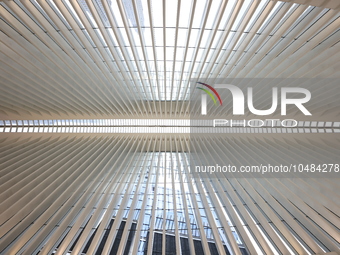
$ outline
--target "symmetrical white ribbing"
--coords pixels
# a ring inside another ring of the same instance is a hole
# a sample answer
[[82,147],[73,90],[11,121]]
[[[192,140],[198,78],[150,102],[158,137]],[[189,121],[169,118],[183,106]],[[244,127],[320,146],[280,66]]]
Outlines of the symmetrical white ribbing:
[[[333,0],[322,1],[322,5],[315,0],[300,1],[301,5],[288,1],[253,0],[207,1],[168,1],[142,0],[134,1],[68,0],[56,1],[52,0],[12,1],[0,1],[1,46],[0,51],[1,62],[0,73],[1,94],[0,113],[9,116],[32,118],[75,118],[98,116],[108,117],[113,116],[188,116],[189,85],[191,79],[203,81],[229,78],[293,78],[338,77],[339,65],[339,12]],[[329,109],[339,107],[336,93],[331,88],[320,90],[323,100],[326,96]],[[256,93],[263,96],[265,87],[262,82]],[[324,102],[314,101],[315,109],[326,106]],[[223,109],[230,109],[229,101]],[[316,83],[310,87],[320,88]]]
[[[203,164],[211,159],[227,161],[232,164],[239,162],[253,164],[261,158],[272,164],[279,161],[276,154],[287,160],[297,153],[307,161],[315,157],[330,163],[340,152],[336,144],[339,140],[320,139],[313,142],[297,137],[276,138],[272,136],[264,137],[241,136],[237,139],[224,136],[211,136],[188,139],[184,136],[158,136],[140,135],[136,137],[96,135],[47,135],[37,134],[20,138],[14,134],[6,139],[1,139],[0,230],[1,235],[0,244],[1,251],[8,254],[50,254],[54,251],[59,255],[69,251],[73,254],[85,253],[90,254],[121,254],[129,251],[133,254],[151,254],[159,249],[162,254],[188,254],[194,250],[200,254],[225,254],[225,249],[234,254],[292,254],[322,254],[326,252],[339,252],[339,195],[335,191],[340,188],[336,179],[324,178],[302,178],[288,179],[274,173],[273,178],[253,178],[246,174],[241,178],[217,178],[206,172],[198,176],[189,174],[189,164]],[[189,158],[189,148],[192,155],[205,152],[198,162]],[[170,245],[172,236],[174,246]]]
[[[339,0],[16,0],[0,0],[0,254],[8,254],[159,255],[258,255],[340,254],[339,133],[339,77],[340,35]],[[196,90],[197,81],[211,84],[224,83],[237,85],[245,94],[245,115],[233,116],[233,98],[229,90],[219,89],[223,104],[214,104],[213,100],[207,101],[207,115],[201,115],[201,90]],[[311,100],[304,104],[313,116],[304,116],[296,106],[288,105],[286,116],[280,112],[281,87],[302,87],[311,91]],[[271,108],[273,87],[278,87],[278,107],[271,116],[255,116],[248,110],[247,87],[252,87],[254,106],[257,110]],[[281,166],[293,172],[263,171],[271,166]],[[235,172],[215,171],[226,165],[238,167]],[[212,118],[222,120],[215,128]],[[249,168],[248,172],[239,171],[241,166]]]

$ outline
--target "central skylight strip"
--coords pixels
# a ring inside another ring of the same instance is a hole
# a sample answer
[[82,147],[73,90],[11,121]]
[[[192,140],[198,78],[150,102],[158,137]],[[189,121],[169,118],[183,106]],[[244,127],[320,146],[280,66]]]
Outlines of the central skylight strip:
[[[72,126],[71,127],[83,126],[92,127],[90,126],[127,127],[136,127],[141,126],[150,127],[154,126],[163,127],[214,127],[214,119],[207,120],[193,119],[58,119],[56,120],[0,120],[0,127],[54,127]],[[221,119],[215,119],[215,127],[238,127],[242,126],[257,127],[300,127],[323,128],[321,127],[330,128],[336,128],[340,127],[340,122],[310,121],[303,121],[285,120],[283,121],[271,119],[262,120],[258,119],[227,119],[229,120]]]
[[179,119],[99,119],[76,120],[0,120],[0,132],[47,133],[189,133],[267,133],[340,133],[340,122],[306,121],[293,122],[293,120],[280,121],[242,120],[201,120]]
[[91,127],[87,126],[85,127],[81,126],[75,127],[76,126],[58,127],[18,127],[14,126],[12,127],[0,127],[0,133],[106,133],[127,134],[125,133],[134,134],[149,134],[200,134],[198,133],[207,134],[219,134],[242,133],[262,133],[260,134],[281,133],[293,134],[300,133],[340,133],[340,129],[324,128],[271,128],[263,127],[259,128],[245,127],[197,127],[193,128],[189,127],[159,127],[139,126],[115,127],[95,126]]

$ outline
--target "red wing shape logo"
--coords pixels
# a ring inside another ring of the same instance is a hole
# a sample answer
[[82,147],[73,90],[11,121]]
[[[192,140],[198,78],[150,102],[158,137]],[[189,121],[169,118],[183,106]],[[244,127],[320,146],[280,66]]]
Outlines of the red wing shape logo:
[[[208,88],[215,94],[219,101],[220,105],[222,105],[222,101],[220,96],[216,90],[211,86],[207,84],[201,82],[197,82],[197,83],[207,87]],[[199,87],[196,88],[202,90],[205,92],[210,96],[216,106],[217,102],[213,94],[207,89]]]

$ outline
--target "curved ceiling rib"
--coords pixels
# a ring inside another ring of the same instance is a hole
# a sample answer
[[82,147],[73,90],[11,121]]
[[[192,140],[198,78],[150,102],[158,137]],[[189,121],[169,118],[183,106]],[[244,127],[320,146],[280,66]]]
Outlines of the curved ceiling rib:
[[[166,1],[88,1],[84,0],[74,1],[20,1],[1,1],[1,70],[1,98],[0,113],[3,119],[42,119],[91,118],[95,116],[104,118],[121,117],[149,118],[155,116],[170,118],[189,118],[190,81],[221,80],[228,78],[238,79],[338,77],[339,27],[339,10],[326,8],[327,3],[334,5],[333,1],[322,1],[325,5],[315,7],[306,2],[300,5],[292,2],[247,0],[243,1],[176,1],[171,4]],[[337,106],[335,98],[327,102]]]
[[[305,255],[340,255],[339,119],[340,29],[340,0],[13,0],[0,0],[0,253],[27,255],[73,254],[174,255],[204,254],[209,255]],[[305,94],[305,98],[290,94],[295,88]],[[273,109],[272,115],[259,115]]]

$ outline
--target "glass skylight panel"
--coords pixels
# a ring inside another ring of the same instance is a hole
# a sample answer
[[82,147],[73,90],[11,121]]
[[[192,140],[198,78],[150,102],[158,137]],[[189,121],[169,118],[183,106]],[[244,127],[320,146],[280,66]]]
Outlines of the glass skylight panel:
[[214,55],[216,52],[216,50],[215,49],[211,49],[208,51],[208,55],[206,61],[208,63],[213,63],[211,62],[215,60],[213,59],[212,59]]
[[156,52],[156,57],[158,66],[158,71],[160,71],[159,69],[162,68],[163,65],[164,55],[163,47],[157,47],[155,48]]
[[228,47],[229,45],[236,33],[234,32],[230,32],[227,37],[225,41],[224,46],[223,45],[222,49],[228,49]]
[[[212,30],[208,30],[206,28],[203,32],[203,34],[202,39],[200,44],[200,48],[208,48],[208,47],[211,42],[213,33],[212,34]],[[199,57],[198,59],[200,59]]]
[[163,27],[163,1],[156,0],[152,0],[151,2],[153,25],[155,27]]
[[[249,32],[250,30],[254,25],[257,21],[261,15],[265,14],[265,10],[269,2],[270,1],[261,1],[259,5],[257,7],[255,11],[251,17],[245,29],[244,28],[244,32]],[[279,2],[278,1],[275,5],[273,9],[276,9],[279,4]],[[269,13],[268,18],[270,15]]]
[[[111,27],[107,28],[106,27],[106,31],[109,36],[112,43],[112,46],[117,46],[118,44],[118,43],[116,39],[115,35]],[[108,44],[111,46],[111,43]]]
[[192,29],[190,35],[190,37],[188,47],[197,47],[198,38],[200,31],[199,29]]
[[150,27],[149,18],[148,5],[148,1],[146,0],[142,0],[138,1],[135,1],[137,11],[137,15],[139,22],[139,26],[140,24],[141,28],[148,27]]
[[174,28],[166,28],[166,47],[172,46],[173,48],[175,45],[175,35],[176,29]]
[[[218,18],[219,20],[219,15],[218,15],[221,10],[222,5],[222,1],[220,0],[216,0],[218,1],[212,1],[208,17],[206,24],[205,29],[210,29],[214,28],[214,26],[217,21]],[[223,13],[222,14],[223,16]]]
[[104,61],[103,57],[98,49],[98,48],[93,49],[95,50],[102,62],[103,61],[104,63]]
[[[234,0],[225,1],[220,0],[214,1],[201,0],[194,2],[190,0],[177,2],[152,0],[130,1],[120,1],[83,0],[71,1],[67,0],[57,1],[48,0],[48,3],[59,18],[70,29],[65,17],[69,17],[60,6],[64,5],[82,30],[95,50],[101,61],[108,61],[103,65],[114,66],[112,77],[125,78],[127,83],[127,91],[134,92],[140,91],[141,95],[132,95],[137,99],[148,100],[153,93],[153,100],[176,100],[179,93],[184,99],[188,96],[183,94],[192,76],[205,78],[209,76],[214,77],[224,75],[232,70],[237,74],[242,73],[242,67],[236,65],[250,63],[251,68],[255,66],[260,58],[252,54],[259,51],[265,61],[268,52],[270,60],[273,53],[279,53],[285,48],[284,41],[276,37],[262,39],[261,35],[250,35],[242,34],[236,43],[236,33],[228,30],[239,28],[255,0],[238,1]],[[287,30],[283,23],[295,13],[304,13],[289,21],[292,25],[287,31],[301,36],[315,25],[321,30],[327,27],[332,22],[336,22],[335,17],[318,27],[318,19],[325,15],[329,9],[318,7],[309,7],[302,5],[265,0],[258,1],[258,5],[245,28],[248,33],[260,17],[264,17],[270,6],[274,6],[257,32],[268,31],[264,30],[278,14],[284,15],[282,7],[293,6],[277,28],[282,25]],[[91,33],[95,38],[91,38],[81,22],[80,17],[86,17],[94,28]],[[43,2],[31,0],[30,7],[35,6],[49,22],[50,19],[41,7]],[[241,8],[231,29],[230,25],[230,18],[240,3]],[[77,52],[83,60],[88,54],[91,58],[93,49],[85,49]],[[85,47],[73,31],[71,32],[80,45],[71,40],[71,48]],[[215,38],[211,38],[215,31],[216,22],[220,17],[221,21]],[[188,24],[193,19],[193,28],[189,39],[187,36],[189,31]],[[310,24],[301,29],[306,17],[310,19]],[[62,106],[58,105],[65,111],[76,104]],[[103,33],[98,27],[103,23],[106,29]],[[206,28],[201,27],[208,14]],[[310,46],[301,44],[301,52]],[[94,14],[87,4],[94,4]],[[240,49],[250,52],[246,54],[241,52],[234,53]],[[122,21],[122,17],[126,18],[127,28]],[[226,2],[226,8],[222,12],[221,7]],[[97,109],[110,109],[108,105],[102,107]],[[141,102],[138,106],[142,109],[145,102]],[[211,10],[207,13],[207,7],[211,3]],[[154,26],[150,28],[150,15]],[[113,24],[109,23],[109,18],[114,18]],[[243,48],[243,44],[249,40],[250,43]],[[180,22],[177,29],[177,18],[178,14]],[[201,34],[203,40],[197,45]],[[265,45],[272,45],[276,46],[261,48]],[[179,3],[180,14],[176,11]],[[174,37],[178,28],[178,38]],[[131,46],[127,36],[131,36]],[[112,29],[111,25],[121,27]],[[62,31],[61,38],[67,32]],[[185,49],[187,41],[190,47]],[[7,10],[6,3],[1,3]],[[138,21],[141,29],[137,29]],[[175,38],[177,46],[174,50]],[[213,39],[212,47],[208,47]],[[193,3],[197,6],[192,10]],[[59,46],[64,50],[64,44]],[[100,20],[95,19],[99,14]],[[151,31],[153,31],[154,38],[152,38]],[[311,37],[317,35],[318,30]],[[176,58],[173,57],[176,49]],[[256,39],[261,39],[261,44]],[[79,18],[75,11],[79,12]],[[108,4],[109,10],[105,9]]]
[[[201,63],[199,62],[195,62],[195,63],[192,70],[193,70],[193,73],[194,75],[192,75],[198,77],[199,73],[197,73],[201,70],[199,70],[201,66]],[[195,72],[197,75],[194,74]]]
[[[166,26],[167,28],[172,27],[176,27],[177,22],[177,15],[178,15],[177,11],[178,1],[165,1],[166,5],[165,7],[166,11]],[[185,11],[183,10],[182,10],[180,11]]]
[[159,27],[157,28],[153,28],[155,40],[155,46],[158,47],[163,47],[164,45],[164,39],[163,32],[163,28],[159,28]]
[[190,15],[188,15],[188,13],[191,9],[193,1],[192,0],[189,0],[185,1],[181,1],[180,11],[179,15],[179,23],[178,27],[181,28],[187,28],[189,25],[189,21]]
[[130,47],[128,38],[126,34],[126,32],[124,28],[118,28],[119,33],[118,36],[119,36],[118,39],[120,43],[120,46],[125,47],[125,48]]
[[88,20],[92,28],[98,28],[98,26],[92,14],[90,9],[87,4],[85,0],[77,0],[80,2],[78,2],[81,8]]
[[194,12],[191,13],[194,15],[193,19],[192,28],[202,28],[203,21],[206,14],[208,2],[206,0],[202,0],[200,1],[196,1],[196,6]]
[[151,30],[150,28],[143,28],[142,31],[143,42],[146,47],[150,47],[154,44],[153,43],[152,37]]
[[134,47],[141,47],[141,43],[140,36],[138,32],[138,30],[132,29],[133,30],[129,30],[131,31],[130,35],[132,35],[132,38]]
[[183,69],[184,72],[187,73],[189,72],[189,68],[190,68],[192,62],[190,61],[186,61]]
[[103,5],[102,4],[100,0],[96,0],[93,2],[98,14],[99,14],[99,16],[105,27],[110,27],[110,24]]
[[237,31],[238,28],[243,20],[244,17],[248,11],[253,1],[254,0],[245,0],[243,3],[241,8],[235,20],[231,29],[231,30],[236,31]]
[[[182,67],[182,61],[176,61],[175,64],[175,70],[174,70],[179,77],[180,73],[179,75],[180,72]],[[176,59],[178,59],[177,57]]]
[[127,53],[127,55],[129,58],[128,60],[133,62],[130,62],[130,67],[132,64],[133,68],[132,66],[133,69],[131,70],[137,71],[136,63],[134,61],[134,56],[131,48],[129,47],[128,47],[125,49]]
[[75,11],[73,7],[70,3],[69,0],[62,0],[65,6],[73,17],[76,22],[81,29],[84,29],[85,28],[83,24]]
[[146,52],[146,56],[150,67],[152,71],[153,69],[154,71],[153,65],[154,61],[155,57],[154,59],[153,48],[151,47],[145,47]]
[[[174,58],[174,47],[167,47],[166,50],[166,55],[167,65],[168,69],[170,67],[172,67],[172,65]],[[169,61],[171,62],[168,62]]]
[[215,34],[215,36],[213,40],[213,44],[212,42],[210,49],[209,50],[210,53],[211,50],[215,50],[219,42],[221,41],[222,37],[221,37],[223,33],[222,31],[217,31]]
[[256,40],[257,40],[261,37],[259,36],[261,35],[255,34],[248,45],[247,46],[244,50],[246,52],[252,49],[252,46],[255,44]]
[[239,39],[238,40],[235,46],[234,45],[234,50],[235,50],[237,51],[239,47],[242,47],[243,45],[243,43],[248,34],[249,33],[243,33]]
[[188,31],[187,29],[179,28],[178,30],[177,43],[177,47],[184,47],[186,46]]
[[110,51],[106,46],[105,48],[106,54],[107,54],[112,62],[114,61],[114,59]]
[[47,2],[55,13],[68,29],[71,29],[71,26],[70,26],[65,18],[53,1],[49,0]]
[[137,23],[135,15],[135,11],[134,10],[132,1],[122,1],[123,6],[124,10],[124,14],[128,22],[129,26],[129,27],[133,28],[137,28]]
[[[145,62],[141,60],[140,62],[139,60],[139,64],[141,69],[142,76],[142,79],[146,79],[148,78],[147,73]],[[141,53],[141,49],[139,49],[140,51],[140,55]],[[144,58],[143,59],[144,61]]]
[[260,28],[258,29],[257,33],[262,33],[265,28],[269,25],[271,21],[277,14],[280,9],[285,4],[283,3],[277,2],[274,7],[271,11],[270,13],[262,24]]
[[235,9],[236,1],[238,0],[229,0],[224,11],[222,15],[222,18],[218,27],[219,30],[224,30],[227,24],[228,20],[229,20],[233,10]]
[[92,46],[92,47],[96,47],[96,46],[92,40],[92,39],[88,33],[86,29],[83,29],[82,31],[87,38],[90,43]]
[[94,29],[94,30],[97,35],[97,36],[101,42],[103,46],[106,46],[107,48],[107,44],[100,30],[101,29]]

